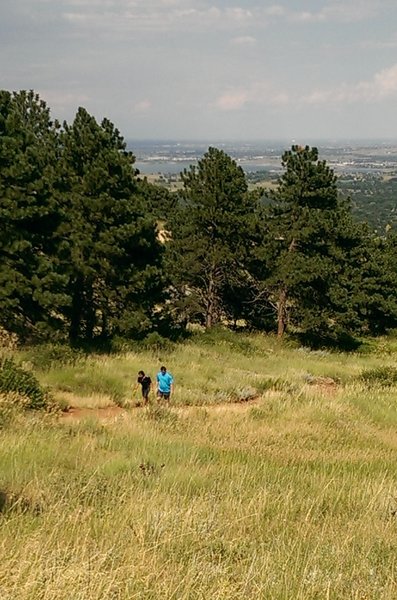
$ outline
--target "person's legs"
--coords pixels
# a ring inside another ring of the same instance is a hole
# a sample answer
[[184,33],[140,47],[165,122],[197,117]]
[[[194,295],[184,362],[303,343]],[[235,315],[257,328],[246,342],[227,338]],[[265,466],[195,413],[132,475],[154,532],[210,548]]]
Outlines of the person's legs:
[[157,396],[159,401],[164,400],[165,400],[167,404],[169,403],[170,395],[170,393],[169,393],[158,391]]

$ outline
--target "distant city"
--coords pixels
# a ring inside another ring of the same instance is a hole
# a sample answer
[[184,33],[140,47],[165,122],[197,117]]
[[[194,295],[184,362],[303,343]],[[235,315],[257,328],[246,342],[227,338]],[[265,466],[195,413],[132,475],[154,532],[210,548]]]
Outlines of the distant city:
[[[260,171],[266,171],[270,174],[277,174],[282,170],[281,161],[282,153],[294,143],[301,143],[300,140],[265,142],[234,142],[214,141],[208,142],[186,141],[157,141],[127,140],[128,147],[136,157],[136,166],[142,174],[154,174],[175,175],[192,165],[196,164],[210,146],[222,149],[228,154],[248,173]],[[397,175],[397,141],[380,141],[320,141],[307,142],[312,146],[316,146],[319,151],[320,158],[326,160],[329,165],[339,174],[367,173],[377,175],[393,176]]]

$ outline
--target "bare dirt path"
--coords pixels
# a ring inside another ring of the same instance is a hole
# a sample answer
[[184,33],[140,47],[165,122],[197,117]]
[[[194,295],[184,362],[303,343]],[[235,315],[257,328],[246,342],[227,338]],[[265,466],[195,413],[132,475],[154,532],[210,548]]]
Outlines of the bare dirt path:
[[[136,403],[126,407],[120,407],[115,405],[97,406],[92,408],[88,407],[71,406],[67,412],[62,413],[61,419],[66,422],[76,422],[90,418],[101,421],[110,421],[123,415],[127,416],[132,414],[136,411],[143,411],[147,408]],[[246,401],[234,402],[225,402],[217,404],[187,405],[171,405],[170,408],[178,413],[185,414],[191,411],[201,408],[209,411],[213,414],[225,412],[236,412],[241,413],[260,402],[261,398],[259,396]],[[330,378],[322,378],[318,377],[315,381],[310,383],[309,388],[314,389],[319,393],[325,396],[335,395],[338,389],[335,381]],[[74,401],[78,404],[79,398],[74,397]],[[150,406],[155,407],[157,403],[153,402]],[[267,393],[267,397],[271,397],[271,391]]]
[[128,414],[131,410],[135,410],[135,408],[131,409],[127,409],[116,406],[107,406],[109,407],[97,408],[88,408],[70,407],[68,411],[62,413],[61,418],[64,421],[78,421],[91,418],[101,420],[106,420],[113,419],[122,414]]
[[[123,408],[118,406],[106,406],[108,407],[93,408],[83,407],[85,408],[75,407],[70,407],[68,411],[61,414],[61,420],[64,422],[77,422],[91,418],[102,422],[111,421],[121,416],[127,416],[132,414],[136,411],[146,410],[146,408],[141,406],[132,406],[127,408]],[[212,413],[231,412],[240,412],[246,410],[254,405],[258,404],[258,400],[254,399],[246,402],[229,403],[195,406],[172,406],[170,407],[178,413],[185,413],[200,408],[211,411]]]

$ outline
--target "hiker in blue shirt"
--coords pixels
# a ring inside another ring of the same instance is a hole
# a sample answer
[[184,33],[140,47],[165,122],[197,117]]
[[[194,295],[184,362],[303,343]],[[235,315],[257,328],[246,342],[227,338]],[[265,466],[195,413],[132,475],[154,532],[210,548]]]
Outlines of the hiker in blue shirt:
[[157,375],[157,395],[159,399],[163,399],[169,402],[170,397],[174,390],[174,381],[172,376],[167,370],[165,366],[161,366],[160,370]]

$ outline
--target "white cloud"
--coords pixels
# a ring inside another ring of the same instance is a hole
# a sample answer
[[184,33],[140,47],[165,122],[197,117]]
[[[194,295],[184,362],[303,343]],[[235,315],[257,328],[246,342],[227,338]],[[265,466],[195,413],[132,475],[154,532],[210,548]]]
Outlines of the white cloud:
[[285,107],[292,102],[296,105],[327,105],[380,102],[397,94],[397,64],[377,72],[371,80],[358,82],[354,84],[343,84],[331,89],[315,89],[306,94],[300,94],[295,90],[293,94],[285,90],[278,89],[270,82],[256,82],[248,85],[244,88],[238,88],[221,93],[215,102],[215,107],[223,111],[235,111],[250,105],[257,105],[277,107]]
[[[117,5],[117,0],[68,0],[67,4],[73,7],[97,7],[103,9],[113,7]],[[45,1],[51,2],[51,0],[47,0]]]
[[87,14],[75,12],[66,12],[62,14],[62,17],[66,20],[72,23],[83,24],[87,22],[91,22],[92,18]]
[[241,108],[246,104],[249,99],[249,94],[245,91],[237,90],[222,94],[216,101],[215,105],[220,109],[224,111],[237,110]]
[[361,41],[357,46],[363,49],[392,49],[397,47],[397,38],[386,40],[367,40]]
[[384,8],[384,1],[383,3],[376,0],[351,0],[350,2],[342,1],[330,2],[329,6],[324,8],[323,13],[327,20],[331,20],[348,23],[374,18],[378,13],[381,8]]
[[397,63],[395,65],[389,68],[384,69],[377,74],[376,74],[374,79],[375,87],[380,98],[386,97],[397,93]]
[[292,22],[299,23],[311,23],[332,22],[349,23],[374,18],[381,8],[384,8],[379,0],[347,0],[343,1],[337,0],[329,0],[327,4],[321,8],[316,10],[291,10],[276,5],[273,9],[272,13],[267,13],[276,16],[282,16]]
[[81,93],[63,92],[59,90],[40,88],[42,89],[37,90],[41,97],[50,107],[56,111],[63,111],[76,108],[88,102],[90,98],[87,94]]
[[229,28],[233,29],[249,23],[253,18],[253,11],[242,7],[225,7],[205,2],[198,3],[193,0],[134,0],[120,0],[116,2],[112,0],[92,0],[67,0],[61,17],[76,27],[86,27],[101,29],[106,32],[115,31],[165,31],[175,29],[192,29],[201,30],[213,27]]
[[257,41],[255,37],[251,36],[238,36],[240,37],[236,37],[231,40],[234,45],[241,46],[251,46],[255,45]]
[[225,12],[225,15],[234,21],[244,21],[252,19],[253,14],[250,10],[244,9],[240,7],[235,7],[233,8],[227,8]]
[[391,67],[386,68],[375,74],[372,80],[358,82],[354,84],[344,84],[333,89],[315,90],[308,94],[302,97],[302,102],[313,105],[318,104],[349,104],[361,102],[379,102],[391,96],[397,95],[397,63]]
[[220,95],[215,102],[215,106],[219,109],[223,111],[239,110],[247,105],[264,105],[276,107],[284,106],[289,103],[289,96],[287,92],[275,89],[273,85],[269,82],[255,82],[243,89],[236,89],[228,91]]
[[135,104],[133,108],[135,112],[141,113],[145,113],[151,110],[152,104],[149,99],[145,99],[141,101],[140,101]]
[[284,16],[287,12],[286,8],[280,5],[274,5],[265,9],[265,14],[269,16],[280,17]]

